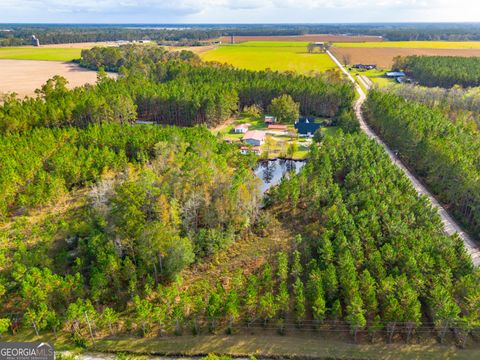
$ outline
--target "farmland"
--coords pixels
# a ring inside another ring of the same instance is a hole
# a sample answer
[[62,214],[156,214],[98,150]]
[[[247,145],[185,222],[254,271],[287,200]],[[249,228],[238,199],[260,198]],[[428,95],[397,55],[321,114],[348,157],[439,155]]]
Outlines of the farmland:
[[40,47],[41,48],[27,47],[10,47],[8,48],[0,48],[0,59],[32,60],[59,61],[71,61],[75,59],[80,58],[81,48],[54,48],[50,47],[46,48]]
[[336,44],[332,49],[332,52],[341,62],[345,55],[350,58],[350,64],[359,63],[371,63],[383,68],[390,68],[393,63],[393,59],[398,56],[422,55],[431,56],[458,56],[467,57],[480,56],[480,48],[474,49],[465,49],[431,48],[411,48],[369,47],[341,47]]
[[55,61],[10,60],[0,60],[0,79],[2,79],[0,86],[0,94],[15,92],[21,97],[34,95],[35,89],[39,88],[49,79],[56,75],[64,76],[68,80],[70,88],[83,85],[87,83],[94,84],[96,81],[97,72],[82,68],[75,64]]
[[204,61],[214,61],[231,64],[236,67],[251,70],[263,70],[269,68],[273,70],[284,71],[294,71],[305,74],[312,72],[323,72],[335,68],[335,64],[331,60],[328,55],[319,53],[311,54],[307,52],[307,42],[250,42],[234,45],[224,45],[212,51],[206,52],[200,55]]
[[[382,37],[378,36],[352,36],[342,35],[320,34],[307,34],[305,35],[293,35],[287,36],[283,35],[261,36],[234,36],[234,41],[237,43],[241,42],[260,41],[275,41],[290,42],[294,41],[303,42],[378,42],[383,41]],[[224,43],[228,43],[231,41],[231,37],[227,36],[224,36],[218,39]]]
[[480,49],[480,42],[474,41],[465,42],[443,41],[392,41],[388,42],[386,41],[384,42],[340,42],[335,44],[336,47],[345,47],[352,48],[350,47],[369,48],[402,48],[413,49],[411,48],[420,49]]

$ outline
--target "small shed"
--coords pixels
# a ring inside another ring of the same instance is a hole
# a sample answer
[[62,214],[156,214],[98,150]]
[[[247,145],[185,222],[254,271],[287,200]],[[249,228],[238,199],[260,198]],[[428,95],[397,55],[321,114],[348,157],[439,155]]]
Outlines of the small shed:
[[254,153],[256,155],[260,155],[261,153],[261,151],[259,147],[254,147],[250,148],[245,146],[242,146],[240,149],[241,154],[246,155],[248,155],[250,153]]
[[262,146],[265,140],[265,132],[257,130],[252,130],[246,132],[242,139],[245,142],[253,146]]
[[276,119],[277,120],[275,116],[271,116],[267,115],[264,118],[265,125],[266,124],[272,124],[276,123]]
[[397,71],[392,71],[394,72],[389,72],[385,73],[385,76],[389,78],[395,78],[404,77],[407,75],[403,72]]
[[244,124],[240,124],[234,127],[234,133],[246,133],[251,125],[252,124],[246,123]]
[[287,125],[277,124],[269,124],[268,127],[269,130],[277,130],[286,131],[287,129]]

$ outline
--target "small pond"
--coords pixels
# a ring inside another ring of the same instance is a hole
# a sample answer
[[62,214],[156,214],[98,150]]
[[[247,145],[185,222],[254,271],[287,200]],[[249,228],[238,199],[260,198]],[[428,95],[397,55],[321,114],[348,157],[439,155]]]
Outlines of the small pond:
[[284,176],[290,173],[298,173],[303,166],[305,165],[306,161],[300,161],[280,159],[275,159],[277,160],[260,161],[254,171],[255,175],[262,181],[260,189],[263,195],[269,188],[276,185],[280,183],[280,182]]

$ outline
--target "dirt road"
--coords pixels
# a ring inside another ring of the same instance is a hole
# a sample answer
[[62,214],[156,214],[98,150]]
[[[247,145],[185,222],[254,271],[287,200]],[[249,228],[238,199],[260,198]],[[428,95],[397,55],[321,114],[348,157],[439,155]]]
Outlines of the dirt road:
[[331,52],[327,51],[328,54],[341,70],[352,81],[359,96],[354,105],[354,110],[360,124],[361,129],[365,132],[367,136],[383,146],[393,163],[400,168],[411,181],[418,194],[427,196],[433,205],[438,211],[444,225],[444,232],[449,235],[457,233],[464,242],[466,250],[470,255],[475,266],[480,266],[480,250],[478,246],[471,238],[468,234],[466,234],[456,222],[441,205],[437,200],[422,184],[403,164],[394,153],[374,132],[367,124],[364,119],[362,111],[362,106],[366,98],[366,94],[351,75]]

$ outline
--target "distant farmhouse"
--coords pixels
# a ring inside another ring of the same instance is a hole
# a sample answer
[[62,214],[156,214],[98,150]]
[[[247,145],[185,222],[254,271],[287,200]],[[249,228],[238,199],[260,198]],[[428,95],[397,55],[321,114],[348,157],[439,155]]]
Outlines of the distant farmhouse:
[[242,139],[244,142],[249,144],[253,146],[262,146],[265,140],[265,132],[257,130],[252,130],[246,132]]
[[32,47],[33,46],[38,47],[40,46],[40,42],[38,38],[34,35],[32,35],[31,40]]
[[314,119],[310,119],[306,117],[302,118],[300,118],[294,125],[295,129],[297,129],[299,135],[302,136],[313,137],[314,133],[322,126],[322,124],[314,122]]
[[371,70],[376,69],[376,65],[374,64],[356,64],[351,67],[353,68],[363,70]]
[[317,49],[321,52],[325,52],[326,51],[330,48],[330,44],[329,43],[321,42],[311,42],[313,43],[309,43],[307,47],[308,52],[311,53],[315,52],[315,49]]

